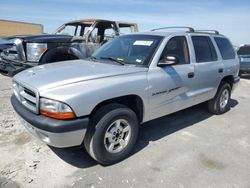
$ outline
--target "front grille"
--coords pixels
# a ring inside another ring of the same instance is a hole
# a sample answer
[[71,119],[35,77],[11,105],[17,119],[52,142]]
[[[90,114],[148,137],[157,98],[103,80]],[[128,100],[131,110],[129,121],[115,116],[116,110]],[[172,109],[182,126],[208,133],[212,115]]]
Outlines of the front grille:
[[3,49],[2,54],[1,54],[4,59],[15,60],[20,60],[19,57],[16,47],[16,45],[14,45],[10,48]]
[[36,94],[32,91],[26,88],[24,88],[25,93],[27,93],[32,96],[36,98]]
[[13,84],[13,89],[14,93],[17,98],[22,104],[24,106],[31,111],[35,113],[38,113],[38,103],[37,99],[38,97],[36,92],[31,89],[24,86],[14,81]]
[[7,48],[3,48],[1,53],[1,57],[4,59],[10,60],[17,61],[25,62],[26,60],[25,52],[24,50],[23,41],[20,39],[16,39],[14,40],[12,45],[8,45],[10,46]]

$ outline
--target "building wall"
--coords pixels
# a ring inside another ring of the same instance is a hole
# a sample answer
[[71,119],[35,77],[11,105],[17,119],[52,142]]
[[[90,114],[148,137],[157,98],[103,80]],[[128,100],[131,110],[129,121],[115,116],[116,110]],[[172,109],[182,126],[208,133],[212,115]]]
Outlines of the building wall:
[[6,37],[16,35],[27,35],[38,34],[42,34],[43,32],[43,25],[39,24],[30,23],[20,22],[4,20],[0,20],[0,37]]

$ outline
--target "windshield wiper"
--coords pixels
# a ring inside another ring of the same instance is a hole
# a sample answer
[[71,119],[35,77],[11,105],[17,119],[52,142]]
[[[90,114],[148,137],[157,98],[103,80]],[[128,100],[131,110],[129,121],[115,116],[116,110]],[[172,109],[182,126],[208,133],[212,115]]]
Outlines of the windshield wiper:
[[112,57],[100,57],[100,59],[104,59],[113,61],[114,62],[119,63],[121,65],[125,65],[124,61],[121,61],[117,59],[119,58],[116,59]]

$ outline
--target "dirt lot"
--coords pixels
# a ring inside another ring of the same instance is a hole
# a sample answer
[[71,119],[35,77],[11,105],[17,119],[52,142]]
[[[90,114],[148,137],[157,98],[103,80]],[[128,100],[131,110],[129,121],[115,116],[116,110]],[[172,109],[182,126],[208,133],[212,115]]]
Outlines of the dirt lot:
[[249,116],[250,98],[250,78],[242,79],[238,87],[232,95],[231,106],[231,110],[227,113],[223,115],[217,116],[209,114],[202,104],[145,124],[141,128],[139,139],[134,152],[128,159],[115,165],[107,167],[100,166],[88,156],[84,150],[79,148],[63,149],[50,148],[29,134],[20,123],[11,106],[9,100],[11,93],[11,79],[4,77],[0,75],[0,187],[10,188],[21,187],[113,187],[223,187],[250,187],[250,120]]

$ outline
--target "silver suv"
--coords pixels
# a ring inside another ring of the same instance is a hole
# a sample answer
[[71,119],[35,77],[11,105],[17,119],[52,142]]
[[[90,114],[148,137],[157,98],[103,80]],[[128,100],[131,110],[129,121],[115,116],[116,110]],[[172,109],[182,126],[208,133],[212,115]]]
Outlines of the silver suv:
[[149,32],[124,35],[108,42],[95,52],[89,60],[75,60],[38,66],[24,71],[16,75],[13,80],[13,86],[14,94],[11,98],[12,105],[24,122],[25,127],[33,134],[48,145],[59,147],[69,147],[84,144],[87,151],[95,160],[104,165],[112,164],[122,160],[130,153],[136,142],[140,124],[158,118],[203,102],[207,102],[209,111],[215,114],[222,114],[230,109],[229,103],[231,92],[235,85],[240,80],[238,76],[239,68],[239,61],[231,44],[227,38],[216,31],[196,31],[190,27],[185,31],[178,31],[160,32],[156,30]]
[[237,51],[238,57],[239,55],[240,63],[240,75],[244,73],[248,73],[249,75],[250,71],[250,45],[241,45]]

